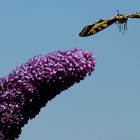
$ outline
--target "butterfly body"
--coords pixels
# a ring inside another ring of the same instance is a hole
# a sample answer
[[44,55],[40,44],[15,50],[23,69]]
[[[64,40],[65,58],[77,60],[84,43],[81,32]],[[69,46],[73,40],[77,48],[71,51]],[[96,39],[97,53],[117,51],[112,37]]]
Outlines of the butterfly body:
[[121,24],[125,23],[128,19],[128,16],[118,15],[114,17],[116,20],[117,21]]

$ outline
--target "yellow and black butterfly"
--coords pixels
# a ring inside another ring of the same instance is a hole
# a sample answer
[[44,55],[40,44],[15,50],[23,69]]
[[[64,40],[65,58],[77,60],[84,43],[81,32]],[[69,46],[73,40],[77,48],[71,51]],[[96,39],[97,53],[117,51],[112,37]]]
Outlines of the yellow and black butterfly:
[[108,27],[114,23],[119,27],[119,31],[121,31],[122,27],[123,24],[123,34],[125,29],[126,31],[127,27],[127,22],[128,18],[140,18],[140,13],[128,14],[119,14],[119,13],[117,10],[118,14],[117,15],[110,19],[104,19],[106,20],[101,19],[95,23],[90,25],[85,26],[79,34],[79,36],[84,37],[89,36],[95,34],[100,31]]

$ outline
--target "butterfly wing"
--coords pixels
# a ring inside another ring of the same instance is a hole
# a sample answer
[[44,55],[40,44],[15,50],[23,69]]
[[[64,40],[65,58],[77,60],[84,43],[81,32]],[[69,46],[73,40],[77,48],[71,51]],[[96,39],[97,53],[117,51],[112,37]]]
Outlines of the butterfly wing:
[[128,16],[130,18],[140,18],[140,13],[135,13]]
[[85,26],[79,34],[80,37],[84,37],[89,36],[95,34],[100,31],[108,27],[117,21],[115,20],[117,19],[113,18],[111,19],[103,20],[101,19],[95,23],[94,24]]

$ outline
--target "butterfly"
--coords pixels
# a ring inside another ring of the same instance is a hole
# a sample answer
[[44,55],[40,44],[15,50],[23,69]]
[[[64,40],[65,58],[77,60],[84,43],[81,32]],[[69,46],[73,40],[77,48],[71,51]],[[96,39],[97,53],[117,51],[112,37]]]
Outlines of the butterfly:
[[125,29],[126,31],[127,29],[127,24],[128,18],[140,18],[140,13],[128,14],[120,14],[118,10],[117,12],[119,13],[117,15],[112,18],[108,19],[101,19],[99,20],[93,24],[85,26],[79,34],[80,37],[84,37],[96,34],[98,32],[108,27],[114,23],[118,26],[120,32],[123,28],[123,34]]

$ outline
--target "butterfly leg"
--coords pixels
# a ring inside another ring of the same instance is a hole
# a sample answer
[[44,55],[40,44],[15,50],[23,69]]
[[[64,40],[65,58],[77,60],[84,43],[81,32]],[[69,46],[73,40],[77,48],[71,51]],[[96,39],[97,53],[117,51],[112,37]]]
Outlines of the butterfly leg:
[[126,21],[123,26],[123,30],[122,34],[124,34],[125,30],[128,30],[127,25],[127,21]]
[[127,20],[124,24],[124,30],[128,30],[127,25]]
[[116,26],[119,28],[119,32],[121,32],[122,27],[119,23],[115,22]]

